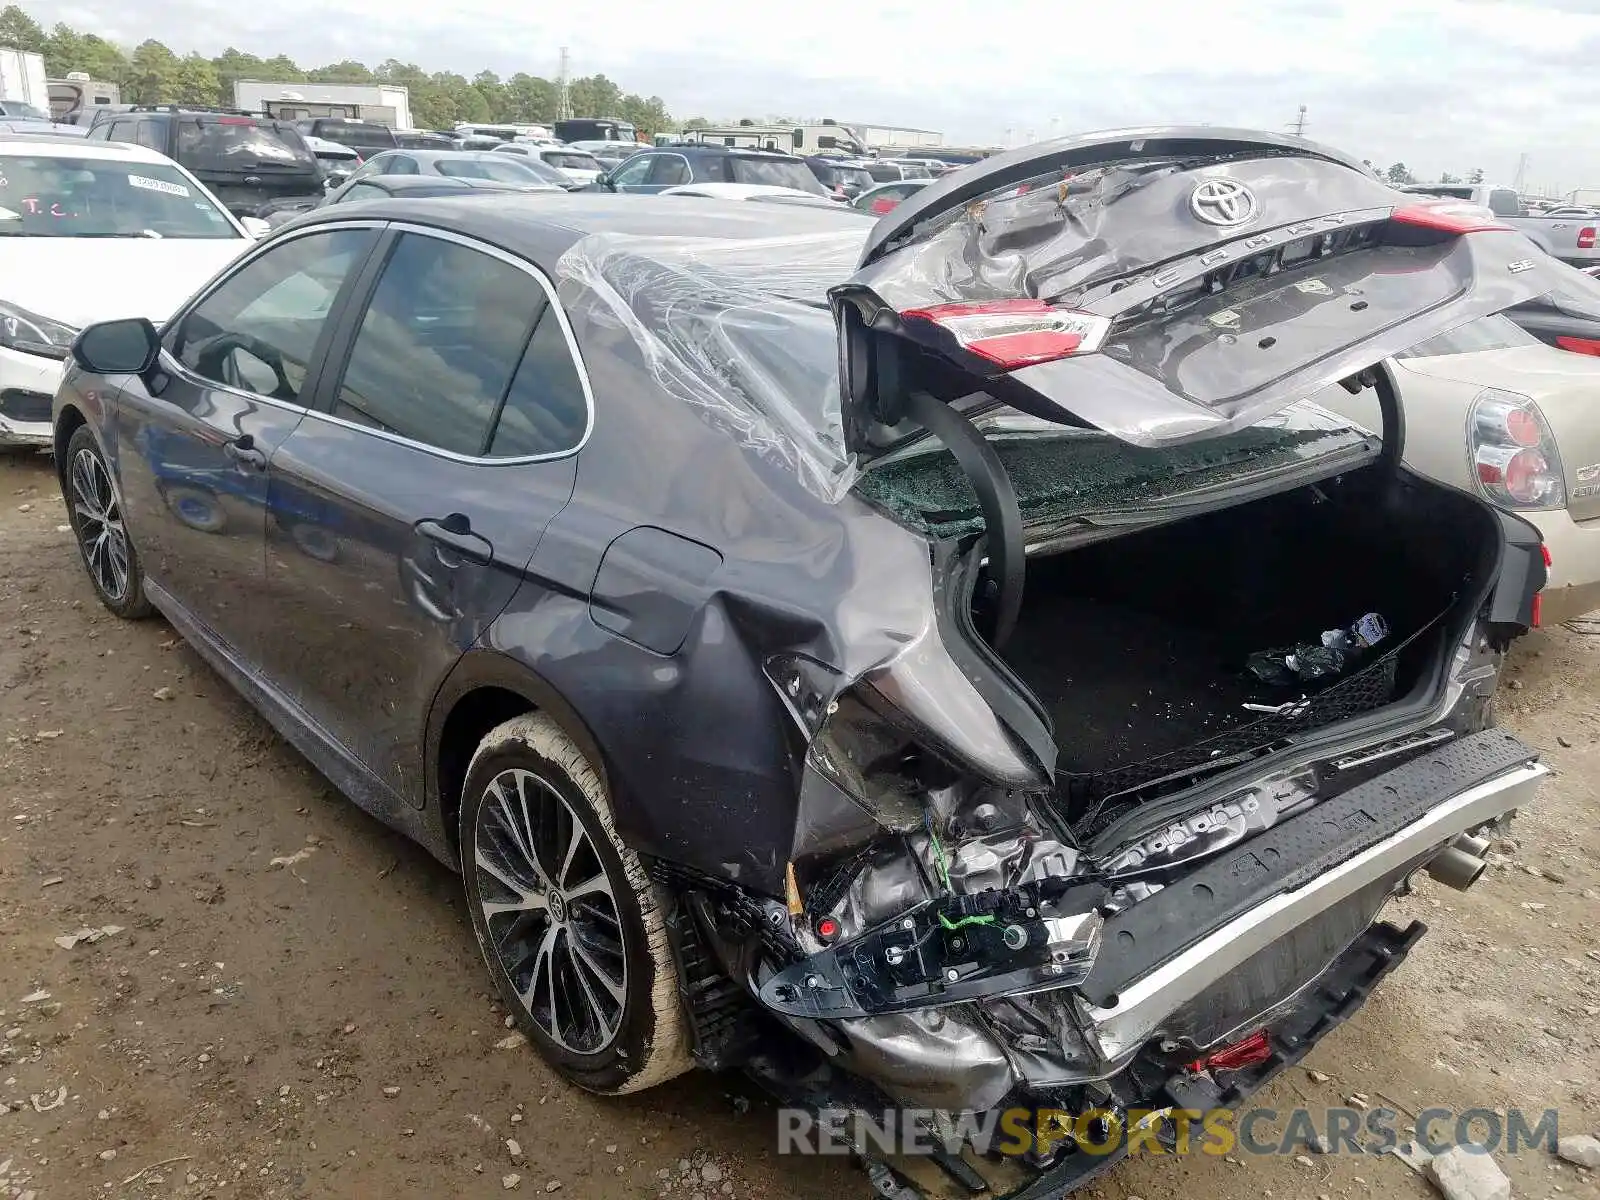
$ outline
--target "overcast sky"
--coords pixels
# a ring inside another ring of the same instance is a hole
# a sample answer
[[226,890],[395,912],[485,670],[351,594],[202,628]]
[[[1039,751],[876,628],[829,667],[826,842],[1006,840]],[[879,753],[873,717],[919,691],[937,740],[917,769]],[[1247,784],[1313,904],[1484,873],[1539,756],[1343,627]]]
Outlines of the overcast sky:
[[627,90],[661,95],[674,115],[831,117],[939,129],[954,143],[993,143],[1127,125],[1183,122],[1284,129],[1302,103],[1308,107],[1307,134],[1385,166],[1399,159],[1424,178],[1482,167],[1492,180],[1510,181],[1524,152],[1529,187],[1600,188],[1600,0],[1204,0],[1118,0],[1072,4],[1056,0],[820,0],[780,5],[752,0],[705,0],[670,6],[631,0],[456,1],[448,6],[414,0],[291,0],[221,5],[199,0],[120,0],[27,7],[48,26],[58,20],[129,43],[153,36],[178,49],[214,53],[228,44],[265,55],[282,50],[307,66],[348,57],[374,64],[391,56],[437,71],[555,74],[559,46],[570,47],[573,74],[605,73]]

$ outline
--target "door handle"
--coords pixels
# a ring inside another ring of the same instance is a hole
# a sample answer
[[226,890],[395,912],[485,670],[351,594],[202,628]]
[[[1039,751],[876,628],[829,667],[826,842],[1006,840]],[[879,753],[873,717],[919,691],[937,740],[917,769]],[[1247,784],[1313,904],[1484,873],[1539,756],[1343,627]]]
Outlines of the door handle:
[[264,470],[267,465],[267,455],[255,447],[252,435],[244,434],[236,439],[224,443],[223,450],[225,455],[239,464],[252,466],[258,470]]
[[442,518],[420,520],[414,527],[417,533],[433,542],[438,546],[449,549],[467,560],[480,564],[488,564],[492,559],[492,542],[471,530],[469,519],[462,513],[452,513]]

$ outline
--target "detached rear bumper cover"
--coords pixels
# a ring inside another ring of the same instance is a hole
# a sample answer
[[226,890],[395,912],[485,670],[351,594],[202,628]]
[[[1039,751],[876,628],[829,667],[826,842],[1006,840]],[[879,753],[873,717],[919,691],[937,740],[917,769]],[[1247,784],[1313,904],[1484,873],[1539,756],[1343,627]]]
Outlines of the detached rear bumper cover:
[[1124,1059],[1159,1032],[1172,1013],[1278,939],[1365,889],[1413,870],[1449,840],[1527,803],[1547,771],[1533,751],[1502,730],[1488,730],[1451,743],[1323,803],[1298,818],[1252,840],[1107,922],[1103,934],[1103,951],[1082,988],[1100,1055],[1107,1063]]

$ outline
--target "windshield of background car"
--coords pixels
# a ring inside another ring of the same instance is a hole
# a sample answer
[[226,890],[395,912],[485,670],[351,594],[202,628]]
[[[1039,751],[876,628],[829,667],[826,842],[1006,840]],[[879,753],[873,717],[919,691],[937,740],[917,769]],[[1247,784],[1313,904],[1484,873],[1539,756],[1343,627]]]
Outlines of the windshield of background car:
[[243,118],[181,117],[178,126],[178,157],[192,171],[254,172],[259,170],[315,172],[316,159],[297,132]]
[[1401,360],[1417,358],[1437,357],[1519,347],[1539,344],[1539,340],[1522,329],[1507,317],[1499,314],[1475,320],[1426,340],[1395,356]]
[[28,103],[17,101],[6,101],[4,107],[5,116],[31,120],[51,120],[50,114]]
[[765,185],[785,187],[821,195],[825,193],[817,178],[802,161],[736,156],[729,156],[728,162],[732,182],[754,185]]
[[551,151],[541,156],[543,162],[547,165],[560,170],[601,171],[603,167],[595,157],[589,154],[564,151],[559,152]]
[[477,157],[443,158],[436,161],[439,173],[448,177],[480,179],[503,183],[518,184],[550,183],[550,179],[532,169],[525,160],[501,154],[486,154]]
[[231,239],[243,236],[221,209],[193,181],[169,165],[108,159],[0,154],[0,236],[81,237],[136,237],[190,239]]
[[319,130],[316,136],[358,149],[377,148],[393,149],[397,144],[393,131],[381,124],[361,122],[325,123]]
[[900,163],[904,179],[932,179],[932,174],[929,168],[923,163]]

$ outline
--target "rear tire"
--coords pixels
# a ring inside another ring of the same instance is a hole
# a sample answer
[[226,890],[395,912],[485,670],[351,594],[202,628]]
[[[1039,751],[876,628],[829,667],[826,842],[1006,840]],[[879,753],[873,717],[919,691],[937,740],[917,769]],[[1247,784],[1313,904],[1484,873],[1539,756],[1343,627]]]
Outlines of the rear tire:
[[484,737],[469,766],[463,789],[459,831],[465,889],[474,930],[496,988],[520,1028],[549,1063],[566,1078],[593,1093],[617,1094],[645,1089],[682,1073],[694,1065],[687,1049],[677,976],[656,891],[637,856],[621,842],[601,777],[576,746],[547,715],[528,714],[503,723]]
[[89,427],[80,425],[70,437],[61,471],[63,498],[69,511],[69,519],[87,575],[101,603],[115,615],[128,620],[144,619],[156,612],[144,593],[142,568],[136,548],[123,523],[121,499],[108,466]]

